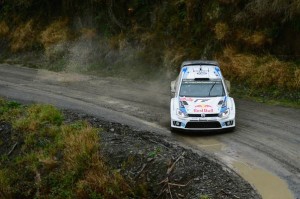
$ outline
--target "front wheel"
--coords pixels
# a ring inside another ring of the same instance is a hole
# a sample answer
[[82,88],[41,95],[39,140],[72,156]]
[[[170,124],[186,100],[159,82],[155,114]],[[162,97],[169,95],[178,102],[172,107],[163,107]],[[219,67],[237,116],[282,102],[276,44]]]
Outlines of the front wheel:
[[170,132],[172,133],[176,133],[177,131],[175,128],[171,127],[170,128]]
[[235,127],[230,127],[232,128],[228,128],[227,127],[226,132],[234,132],[235,131]]

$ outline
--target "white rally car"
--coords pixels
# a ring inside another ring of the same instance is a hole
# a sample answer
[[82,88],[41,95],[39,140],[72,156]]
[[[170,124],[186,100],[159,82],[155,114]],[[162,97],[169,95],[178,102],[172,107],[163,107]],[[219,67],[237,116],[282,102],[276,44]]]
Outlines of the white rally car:
[[230,83],[224,79],[220,70],[218,63],[214,61],[206,61],[199,60],[195,61],[187,61],[182,63],[180,73],[176,80],[171,82],[171,93],[172,97],[170,105],[171,125],[171,130],[215,130],[224,129],[233,130],[235,126],[235,104],[234,99],[229,96]]

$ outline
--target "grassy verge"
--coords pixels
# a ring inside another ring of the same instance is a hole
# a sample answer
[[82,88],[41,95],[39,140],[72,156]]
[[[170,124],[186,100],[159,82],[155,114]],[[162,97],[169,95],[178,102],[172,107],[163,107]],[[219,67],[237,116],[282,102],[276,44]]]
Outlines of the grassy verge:
[[[277,105],[286,107],[299,108],[300,108],[300,100],[299,93],[295,92],[288,92],[276,89],[267,89],[251,88],[247,85],[243,85],[232,82],[231,84],[232,86],[231,95],[235,98],[250,100],[271,105]],[[284,93],[285,95],[282,94]]]
[[[64,116],[60,111],[49,105],[37,105],[23,106],[17,103],[7,101],[0,99],[0,107],[1,137],[0,147],[1,153],[0,162],[0,198],[146,198],[146,190],[139,186],[125,180],[118,171],[114,171],[109,168],[101,154],[101,150],[99,133],[102,129],[97,129],[90,126],[87,122],[79,121],[68,124],[64,123]],[[8,126],[7,132],[2,128],[4,125]],[[10,146],[5,147],[8,143]]]

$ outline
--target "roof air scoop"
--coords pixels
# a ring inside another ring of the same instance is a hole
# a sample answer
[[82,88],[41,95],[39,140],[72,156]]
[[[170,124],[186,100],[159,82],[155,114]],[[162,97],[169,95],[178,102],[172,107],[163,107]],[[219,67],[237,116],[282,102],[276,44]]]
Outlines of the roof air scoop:
[[209,81],[211,79],[207,78],[194,78],[195,81]]

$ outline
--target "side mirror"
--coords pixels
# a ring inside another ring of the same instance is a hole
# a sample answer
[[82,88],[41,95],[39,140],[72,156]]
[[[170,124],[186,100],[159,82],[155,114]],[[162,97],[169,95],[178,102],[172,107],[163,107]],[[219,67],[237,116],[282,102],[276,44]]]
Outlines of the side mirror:
[[231,89],[231,84],[229,80],[225,80],[225,84],[228,92],[229,93]]
[[173,98],[175,96],[176,88],[176,80],[175,80],[171,82],[171,97]]

